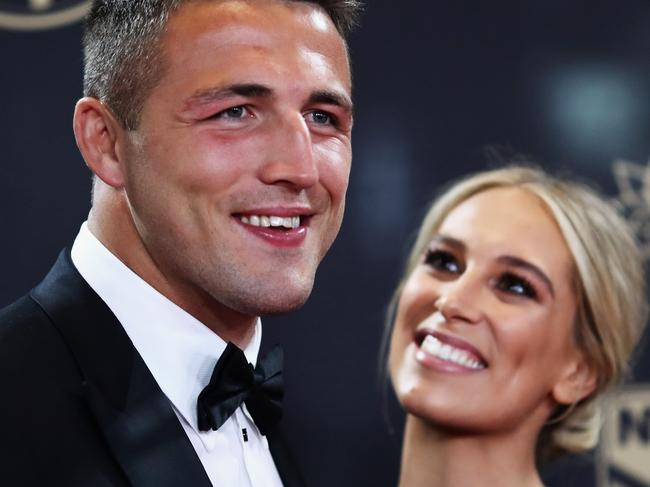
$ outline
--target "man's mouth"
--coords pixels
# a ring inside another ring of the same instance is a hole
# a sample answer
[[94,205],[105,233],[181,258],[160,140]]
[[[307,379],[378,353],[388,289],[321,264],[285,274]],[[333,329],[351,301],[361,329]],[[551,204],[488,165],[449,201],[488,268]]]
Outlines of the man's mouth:
[[295,229],[301,226],[301,217],[297,216],[285,217],[273,215],[258,215],[253,214],[249,215],[240,215],[240,220],[242,223],[256,227],[288,229]]
[[277,247],[289,248],[301,246],[307,236],[310,221],[314,214],[307,209],[301,208],[270,208],[268,209],[259,209],[233,214],[236,221],[252,234]]
[[468,370],[481,370],[487,368],[487,363],[476,349],[467,343],[457,338],[425,330],[421,330],[416,337],[416,342],[419,351],[425,356],[432,357],[447,363],[455,365]]

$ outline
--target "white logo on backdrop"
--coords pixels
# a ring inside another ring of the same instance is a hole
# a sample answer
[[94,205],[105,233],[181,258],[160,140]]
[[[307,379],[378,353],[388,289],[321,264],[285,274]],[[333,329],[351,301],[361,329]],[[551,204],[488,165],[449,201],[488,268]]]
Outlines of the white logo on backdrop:
[[644,384],[622,387],[611,396],[605,410],[605,419],[602,440],[599,452],[599,487],[650,487],[650,385]]
[[[599,487],[650,487],[650,384],[636,384],[622,387],[615,391],[608,400],[605,409],[602,439],[599,449],[598,482]],[[616,161],[612,167],[614,176],[619,192],[614,201],[634,232],[647,262],[650,262],[650,164],[641,164],[625,161]]]
[[613,165],[613,171],[619,194],[614,202],[620,207],[621,212],[626,219],[636,235],[646,261],[650,261],[650,162],[646,165],[625,161],[616,161]]
[[89,10],[91,4],[91,0],[27,0],[10,2],[6,0],[0,0],[0,29],[21,30],[33,31],[50,29],[64,26],[81,20]]

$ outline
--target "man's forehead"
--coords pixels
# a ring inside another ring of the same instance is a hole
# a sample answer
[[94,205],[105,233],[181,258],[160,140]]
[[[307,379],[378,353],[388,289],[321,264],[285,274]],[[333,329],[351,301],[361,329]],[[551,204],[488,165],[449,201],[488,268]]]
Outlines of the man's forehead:
[[209,32],[213,35],[221,35],[226,40],[230,37],[245,34],[249,37],[258,36],[261,42],[265,36],[278,36],[283,34],[289,39],[293,38],[316,44],[321,41],[321,50],[341,46],[347,51],[345,42],[330,17],[320,5],[308,2],[289,0],[192,0],[181,5],[171,16],[162,37],[176,37],[179,33],[194,34]]
[[194,56],[209,54],[209,58],[205,58],[205,63],[216,63],[222,57],[231,65],[230,69],[237,69],[229,58],[234,50],[242,55],[239,69],[253,69],[252,64],[267,64],[276,63],[278,67],[288,67],[289,56],[300,58],[300,64],[309,66],[314,75],[320,72],[330,77],[333,73],[349,87],[350,83],[349,63],[346,45],[330,18],[320,7],[303,2],[280,0],[220,0],[216,2],[205,0],[195,0],[174,14],[161,41],[164,55],[171,64],[183,64]]
[[309,22],[314,29],[323,31],[333,26],[336,28],[333,20],[329,14],[322,5],[317,2],[313,2],[306,0],[186,0],[179,5],[175,10],[171,17],[172,18],[177,14],[193,4],[201,3],[208,7],[217,7],[221,15],[228,20],[236,20],[238,15],[255,13],[256,11],[263,12],[267,12],[271,9],[277,9],[282,8],[291,10],[298,17],[302,17]]

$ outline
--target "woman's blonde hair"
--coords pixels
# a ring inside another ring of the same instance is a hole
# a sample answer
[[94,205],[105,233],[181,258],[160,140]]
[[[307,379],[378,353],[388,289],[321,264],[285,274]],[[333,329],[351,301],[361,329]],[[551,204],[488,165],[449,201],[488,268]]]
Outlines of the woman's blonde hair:
[[471,175],[453,185],[434,201],[421,226],[415,244],[410,253],[405,270],[392,300],[389,315],[391,321],[406,280],[418,264],[432,237],[449,213],[461,203],[477,193],[500,187],[517,187],[531,192],[543,201],[557,222],[574,261],[574,287],[578,303],[574,333],[576,344],[593,366],[598,376],[597,388],[589,397],[554,416],[543,429],[537,444],[538,455],[542,459],[552,458],[566,452],[577,452],[589,449],[596,445],[600,427],[598,400],[607,389],[621,380],[627,372],[632,353],[641,335],[646,322],[647,310],[643,261],[634,239],[626,223],[613,206],[586,185],[553,177],[536,168],[517,165]]

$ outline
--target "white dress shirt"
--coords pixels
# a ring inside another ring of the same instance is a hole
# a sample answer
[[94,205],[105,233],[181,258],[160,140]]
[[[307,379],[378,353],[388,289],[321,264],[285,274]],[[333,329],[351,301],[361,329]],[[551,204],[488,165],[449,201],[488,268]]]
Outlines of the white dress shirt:
[[[211,330],[150,286],[100,243],[84,222],[71,250],[72,261],[82,276],[108,306],[122,325],[159,386],[170,402],[213,485],[233,487],[281,487],[282,483],[270,453],[267,440],[258,430],[245,406],[240,407],[217,431],[202,432],[198,429],[196,403],[199,393],[209,383],[214,366],[227,344]],[[258,319],[253,339],[244,351],[249,362],[256,365],[261,339],[261,324]]]

